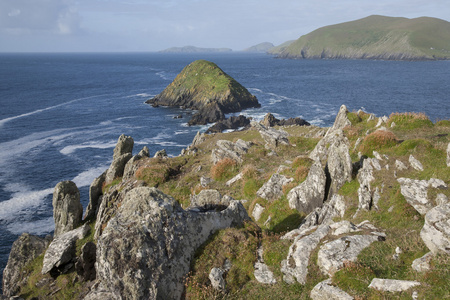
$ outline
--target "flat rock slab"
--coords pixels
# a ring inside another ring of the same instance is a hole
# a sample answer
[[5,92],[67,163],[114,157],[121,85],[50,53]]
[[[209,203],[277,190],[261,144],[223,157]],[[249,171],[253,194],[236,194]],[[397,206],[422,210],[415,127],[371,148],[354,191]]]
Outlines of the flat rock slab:
[[74,258],[75,254],[75,244],[78,239],[82,239],[89,233],[90,229],[89,225],[85,224],[83,226],[58,236],[51,242],[44,256],[43,265],[41,273],[45,274],[51,271],[54,267],[58,268],[69,262]]
[[362,250],[369,246],[374,242],[379,240],[379,237],[375,235],[357,235],[353,236],[346,236],[325,244],[321,246],[318,255],[318,265],[321,271],[326,275],[332,276],[336,272],[343,267],[345,261],[349,261],[353,262],[357,260],[357,257]]
[[311,291],[310,295],[311,299],[316,300],[353,300],[354,298],[347,293],[343,291],[337,287],[332,285],[332,283],[331,279],[327,279],[327,280],[321,282],[316,285]]
[[416,281],[395,280],[391,279],[386,279],[374,278],[371,282],[368,288],[372,288],[381,291],[394,292],[398,292],[405,291],[413,287],[421,285],[420,284],[420,283]]

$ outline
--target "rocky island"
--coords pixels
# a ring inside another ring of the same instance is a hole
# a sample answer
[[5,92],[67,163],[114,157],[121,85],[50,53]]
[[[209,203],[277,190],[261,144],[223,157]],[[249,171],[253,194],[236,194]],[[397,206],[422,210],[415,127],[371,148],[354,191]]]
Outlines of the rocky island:
[[254,107],[260,107],[258,100],[244,87],[213,63],[205,60],[197,60],[188,65],[179,73],[171,84],[160,94],[145,102],[155,107],[159,106],[180,107],[187,109],[199,110],[188,123],[188,125],[204,125],[208,123],[213,123],[225,119],[225,114],[242,111],[244,109]]
[[301,37],[286,47],[277,48],[272,50],[272,54],[276,54],[280,58],[305,59],[370,59],[393,60],[450,60],[450,22],[436,18],[424,17],[412,19],[374,15],[359,20],[323,27]]
[[450,122],[446,120],[433,123],[422,113],[395,113],[381,118],[360,110],[351,112],[342,105],[331,128],[282,124],[270,115],[261,123],[252,121],[246,130],[231,133],[197,134],[191,145],[178,156],[169,157],[161,150],[152,157],[146,147],[133,156],[134,139],[124,135],[119,137],[110,167],[92,182],[85,217],[81,217],[80,196],[74,182],[64,181],[56,185],[53,197],[55,234],[46,238],[23,234],[14,243],[3,276],[3,299],[86,299],[279,299],[378,299],[382,298],[443,299],[449,295],[450,265]]

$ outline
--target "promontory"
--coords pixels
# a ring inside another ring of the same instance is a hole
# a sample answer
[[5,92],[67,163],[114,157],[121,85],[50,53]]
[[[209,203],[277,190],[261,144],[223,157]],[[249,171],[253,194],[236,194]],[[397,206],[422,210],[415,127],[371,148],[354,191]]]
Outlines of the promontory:
[[258,100],[248,90],[227,74],[214,63],[204,60],[197,60],[185,67],[176,77],[172,83],[168,86],[159,94],[145,103],[151,104],[155,107],[159,106],[180,107],[187,109],[199,110],[188,123],[190,125],[203,125],[225,119],[224,114],[242,111],[243,109],[255,107],[260,107]]
[[424,17],[411,19],[398,17],[390,17],[373,15],[362,19],[324,27],[302,36],[287,47],[277,52],[279,58],[310,59],[371,59],[394,60],[450,60],[450,22],[436,18]]

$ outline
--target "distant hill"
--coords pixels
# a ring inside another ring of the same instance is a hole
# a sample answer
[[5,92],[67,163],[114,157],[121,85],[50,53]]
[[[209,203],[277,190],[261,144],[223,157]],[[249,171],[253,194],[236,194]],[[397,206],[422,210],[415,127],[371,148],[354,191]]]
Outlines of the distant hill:
[[271,49],[275,47],[272,43],[268,42],[265,42],[261,43],[245,49],[242,51],[248,52],[252,52],[265,53],[269,51]]
[[290,45],[294,42],[296,41],[294,40],[289,40],[279,45],[274,47],[267,51],[268,54],[272,54],[276,55],[281,53],[283,51]]
[[172,47],[158,52],[163,53],[198,53],[223,52],[232,52],[232,49],[228,48],[201,48],[193,46],[185,46],[183,47]]
[[312,59],[374,59],[397,60],[433,60],[450,59],[450,22],[436,18],[424,17],[412,19],[374,15],[359,20],[323,27],[301,37],[278,54],[279,58]]

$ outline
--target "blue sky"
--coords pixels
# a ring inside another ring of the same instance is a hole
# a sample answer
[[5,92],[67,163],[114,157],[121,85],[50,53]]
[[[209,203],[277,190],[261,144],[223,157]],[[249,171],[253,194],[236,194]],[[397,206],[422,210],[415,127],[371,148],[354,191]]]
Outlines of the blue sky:
[[320,27],[358,19],[375,14],[390,16],[413,18],[423,16],[434,17],[450,21],[450,0],[333,0],[199,0],[0,0],[0,52],[51,52],[110,51],[114,52],[129,51],[157,51],[174,46],[194,45],[200,47],[225,47],[240,50],[259,43],[268,41],[277,45],[289,40],[295,39]]

